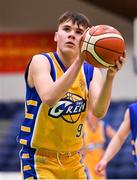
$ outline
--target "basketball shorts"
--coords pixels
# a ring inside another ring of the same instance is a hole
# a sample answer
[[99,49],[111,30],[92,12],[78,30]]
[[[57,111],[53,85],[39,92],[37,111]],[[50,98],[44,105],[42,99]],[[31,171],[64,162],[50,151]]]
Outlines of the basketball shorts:
[[38,179],[39,180],[44,179],[42,180],[51,179],[87,179],[84,167],[84,164],[83,164],[81,155],[77,152],[58,152],[41,149],[37,150],[25,147],[23,147],[20,152],[21,168],[21,172],[23,179],[28,180]]

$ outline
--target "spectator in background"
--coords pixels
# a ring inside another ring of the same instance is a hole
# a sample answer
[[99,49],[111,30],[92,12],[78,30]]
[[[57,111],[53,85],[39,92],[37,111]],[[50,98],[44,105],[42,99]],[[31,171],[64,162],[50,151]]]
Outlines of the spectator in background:
[[108,140],[108,138],[110,139],[115,135],[116,131],[108,124],[104,121],[103,120],[99,120],[94,116],[93,115],[91,111],[89,111],[87,120],[85,124],[84,144],[83,150],[84,158],[84,162],[87,168],[87,172],[89,180],[90,179],[106,179],[105,172],[104,172],[102,176],[100,176],[95,172],[95,168],[96,164],[100,161],[104,153],[104,150],[106,142],[106,137]]
[[20,153],[21,166],[22,174],[24,179],[86,179],[86,175],[84,169],[84,165],[81,161],[81,157],[78,152],[82,145],[83,131],[84,133],[83,125],[85,121],[87,112],[87,105],[88,99],[91,99],[93,113],[99,118],[103,118],[108,109],[110,103],[113,81],[116,74],[122,67],[125,61],[124,57],[119,57],[116,61],[116,65],[107,69],[106,77],[103,84],[101,73],[99,69],[95,68],[84,61],[80,53],[79,43],[83,33],[90,25],[89,20],[82,14],[75,12],[71,12],[69,11],[60,16],[58,23],[58,28],[54,38],[57,43],[57,47],[56,52],[51,52],[43,54],[39,54],[34,56],[28,66],[25,74],[26,88],[26,104],[25,117],[20,129],[20,132],[18,138],[18,142],[22,145],[22,149]]
[[105,152],[105,153],[99,163],[97,164],[95,169],[98,175],[102,176],[104,173],[104,171],[108,163],[116,154],[118,152],[125,141],[131,130],[132,136],[131,144],[132,146],[132,150],[133,148],[132,154],[134,158],[135,165],[137,165],[137,130],[137,103],[130,104],[126,111],[124,116],[124,120],[121,125],[119,129],[115,135],[112,139]]

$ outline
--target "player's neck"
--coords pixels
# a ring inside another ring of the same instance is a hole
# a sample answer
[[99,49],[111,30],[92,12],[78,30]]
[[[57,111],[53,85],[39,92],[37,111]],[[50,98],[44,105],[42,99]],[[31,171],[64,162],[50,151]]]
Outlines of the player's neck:
[[70,53],[65,53],[58,51],[57,52],[57,53],[60,59],[65,67],[68,68],[70,67],[77,57],[75,54],[75,56]]

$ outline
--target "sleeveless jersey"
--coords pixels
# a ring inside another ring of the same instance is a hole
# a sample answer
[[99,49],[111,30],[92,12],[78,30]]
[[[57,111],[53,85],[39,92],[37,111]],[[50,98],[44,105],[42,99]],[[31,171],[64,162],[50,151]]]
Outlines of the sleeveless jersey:
[[[35,88],[29,88],[27,81],[28,71],[29,65],[25,73],[26,85],[26,90],[25,117],[23,122],[21,128],[18,138],[19,143],[26,146],[37,149],[38,148],[42,148],[50,150],[61,151],[76,151],[80,149],[82,145],[83,125],[86,118],[88,93],[89,84],[92,79],[93,75],[93,67],[87,63],[83,63],[83,64],[74,82],[62,98],[52,107],[50,107],[46,104],[42,103],[42,102]],[[54,82],[58,79],[63,75],[66,70],[56,52],[51,52],[42,55],[46,56],[50,63],[51,69],[51,75]],[[44,83],[43,86],[47,86]]]
[[84,138],[85,148],[90,151],[91,150],[93,150],[97,148],[101,148],[101,150],[104,146],[105,140],[105,128],[106,128],[103,121],[101,120],[98,122],[97,123],[95,128],[93,127],[89,127],[91,126],[89,121],[86,122],[85,127],[85,131]]
[[[100,180],[107,179],[103,176],[100,176],[96,174],[95,169],[96,164],[99,162],[102,157],[104,153],[105,135],[105,126],[103,120],[98,120],[97,124],[93,127],[87,119],[87,122],[85,124],[84,143],[83,151],[84,157],[84,161],[86,168],[87,166],[86,170],[89,177],[89,179],[102,179]],[[92,120],[93,119],[89,120],[92,121]]]
[[131,143],[132,147],[132,154],[134,158],[135,165],[137,165],[137,103],[134,103],[129,106],[130,120],[130,125],[132,137]]

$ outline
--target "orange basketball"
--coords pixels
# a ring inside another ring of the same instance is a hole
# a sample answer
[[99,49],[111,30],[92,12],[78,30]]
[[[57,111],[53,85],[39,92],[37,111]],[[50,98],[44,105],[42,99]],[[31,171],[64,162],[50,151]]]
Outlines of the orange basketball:
[[113,27],[108,25],[96,25],[98,26],[94,26],[88,29],[83,33],[80,43],[80,48],[82,56],[87,62],[96,67],[101,68],[107,68],[111,66],[114,66],[116,61],[120,56],[124,56],[125,50],[125,44],[124,39],[119,31]]

